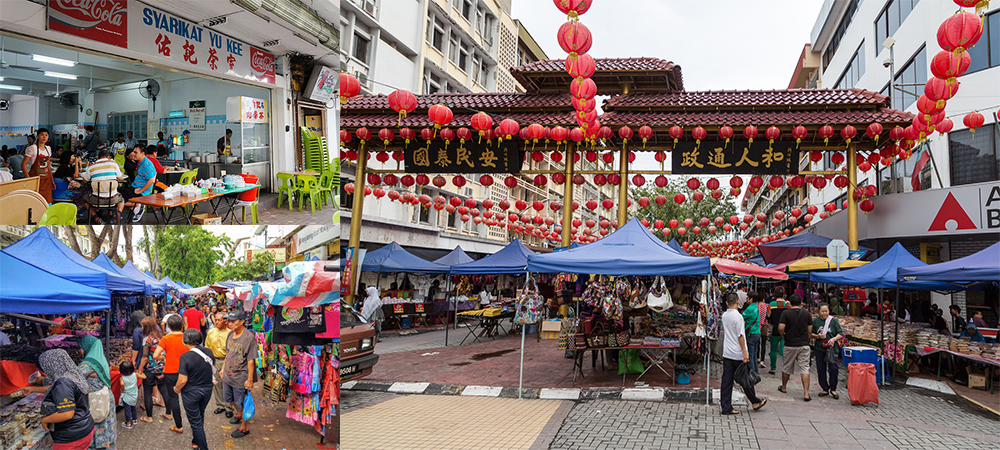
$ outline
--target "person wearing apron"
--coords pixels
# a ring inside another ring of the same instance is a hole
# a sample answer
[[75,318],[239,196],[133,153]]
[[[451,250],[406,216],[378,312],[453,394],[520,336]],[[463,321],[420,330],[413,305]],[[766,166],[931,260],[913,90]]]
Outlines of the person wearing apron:
[[53,203],[52,192],[55,186],[50,160],[51,150],[47,145],[49,134],[46,128],[39,128],[36,133],[37,136],[35,145],[26,149],[26,154],[34,153],[34,157],[30,165],[27,169],[27,176],[32,177],[39,176],[39,187],[38,191],[46,200],[49,203]]

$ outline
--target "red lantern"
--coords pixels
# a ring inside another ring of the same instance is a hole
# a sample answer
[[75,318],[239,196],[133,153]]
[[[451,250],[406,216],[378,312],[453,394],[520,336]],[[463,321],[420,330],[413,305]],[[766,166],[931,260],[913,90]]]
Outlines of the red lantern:
[[539,174],[534,177],[533,182],[534,185],[540,187],[547,185],[548,183],[547,177],[544,175]]
[[849,183],[849,179],[845,176],[841,175],[839,175],[834,178],[834,186],[840,189],[843,189],[847,187]]
[[579,174],[575,174],[573,177],[573,183],[576,185],[581,185],[585,183],[585,178],[583,175]]
[[586,78],[588,79],[574,79],[570,85],[570,93],[575,98],[592,99],[596,96],[597,88],[595,83],[592,79]]
[[645,178],[640,174],[638,174],[634,176],[633,175],[632,182],[635,186],[639,187],[643,186],[646,182]]
[[474,129],[478,131],[481,138],[488,130],[492,129],[493,125],[493,121],[491,117],[484,112],[478,112],[472,116],[471,121],[471,125]]
[[940,46],[943,50],[952,52],[957,55],[961,55],[966,50],[972,47],[978,42],[984,31],[983,22],[982,18],[975,14],[970,12],[957,12],[942,23],[937,32],[937,39]]
[[505,119],[500,122],[498,127],[503,137],[507,139],[511,139],[514,135],[518,135],[520,128],[518,122],[512,119]]
[[445,178],[439,175],[438,175],[434,177],[433,181],[433,185],[439,188],[443,187],[446,183],[446,182]]
[[643,148],[645,148],[647,142],[653,135],[653,131],[651,127],[647,126],[641,126],[638,131],[638,136],[642,139],[643,143]]
[[849,146],[852,139],[857,135],[857,130],[854,126],[850,125],[846,125],[845,127],[840,130],[841,137],[845,139],[847,146]]
[[869,125],[866,130],[866,135],[874,140],[874,141],[877,146],[880,135],[883,131],[883,127],[880,123],[874,122]]
[[650,201],[648,197],[641,197],[638,201],[639,206],[644,208],[649,206],[650,205]]
[[835,131],[832,126],[828,125],[824,125],[819,129],[818,134],[820,138],[824,139],[824,144],[828,146],[829,139],[834,135]]
[[718,134],[720,138],[725,140],[725,145],[727,145],[734,134],[733,128],[727,125],[725,125],[719,128]]
[[731,177],[729,182],[730,186],[734,188],[738,188],[742,187],[743,183],[743,179],[741,177],[737,176],[732,176],[734,177]]
[[700,181],[696,178],[690,178],[687,182],[687,187],[692,190],[695,190],[699,189],[700,185]]
[[950,132],[953,128],[954,124],[951,119],[945,118],[936,126],[936,131],[938,131],[940,135]]
[[569,58],[576,58],[580,55],[587,53],[592,45],[592,36],[590,30],[584,25],[577,21],[572,20],[563,24],[559,29],[557,35],[557,39],[559,44],[564,51],[569,54]]
[[864,200],[860,202],[859,206],[862,211],[867,215],[867,214],[875,209],[875,205],[873,201],[870,199],[864,199]]
[[378,133],[378,137],[384,142],[384,146],[388,146],[388,145],[394,138],[394,133],[390,130],[386,128],[382,128]]
[[657,195],[654,199],[654,203],[655,203],[660,206],[661,206],[665,205],[666,201],[666,197],[663,195]]
[[693,193],[692,193],[691,197],[693,201],[699,202],[703,200],[704,199],[704,195],[701,191],[697,191]]
[[609,184],[618,186],[621,181],[621,176],[616,173],[612,173],[607,176],[607,180]]
[[935,77],[945,79],[949,86],[957,82],[956,78],[963,75],[968,69],[971,64],[971,56],[966,52],[962,52],[960,56],[948,51],[943,50],[935,55],[931,62],[931,72]]
[[596,107],[596,100],[593,98],[580,98],[572,97],[571,103],[574,108],[578,113],[577,117],[585,117],[582,113],[587,112],[594,111]]
[[931,77],[925,84],[924,95],[931,100],[937,102],[938,107],[943,110],[946,105],[946,101],[952,98],[957,93],[960,83],[956,83],[949,85],[945,79],[935,77]]
[[404,89],[399,89],[389,94],[388,101],[390,108],[398,113],[400,122],[402,118],[406,118],[407,114],[415,110],[417,105],[417,100],[413,93]]
[[763,186],[764,182],[762,178],[759,176],[753,175],[755,176],[752,176],[749,183],[752,189],[759,189]]
[[663,187],[667,186],[668,182],[668,178],[662,175],[658,175],[654,180],[654,183],[659,187]]
[[781,134],[780,129],[774,126],[770,126],[765,132],[765,137],[769,139],[769,144],[773,144],[774,141],[779,138]]
[[346,103],[351,98],[359,94],[360,92],[360,83],[354,76],[346,72],[341,72],[340,77],[340,87],[341,91],[340,96],[341,103]]
[[797,149],[802,140],[807,137],[808,133],[807,129],[803,126],[800,125],[793,128],[792,131],[792,137],[796,139],[796,147]]
[[567,58],[565,61],[565,68],[567,73],[574,78],[591,78],[596,70],[596,64],[594,59],[588,54],[582,54],[575,58]]
[[462,175],[457,175],[453,177],[452,182],[455,186],[459,187],[463,187],[466,183],[466,178]]
[[863,162],[859,164],[858,165],[858,169],[862,171],[863,172],[867,172],[872,169],[872,164],[866,161]]
[[430,141],[434,138],[435,132],[430,128],[423,128],[420,134],[422,139],[424,139],[427,141],[427,145],[430,146]]
[[831,157],[831,162],[835,165],[839,166],[845,162],[845,158],[843,154],[839,152],[832,154]]
[[668,131],[669,136],[674,139],[674,148],[680,138],[683,137],[683,128],[674,124]]
[[754,138],[758,137],[758,130],[754,125],[749,125],[744,128],[743,132],[743,136],[748,139],[750,144],[752,144]]
[[606,209],[611,210],[609,209],[613,209],[614,205],[614,202],[610,199],[606,199],[602,201],[602,206]]
[[738,197],[739,196],[741,192],[741,188],[735,187],[731,187],[730,190],[730,195],[734,197]]
[[438,104],[431,106],[428,111],[428,116],[435,124],[435,128],[438,129],[452,122],[454,116],[449,107],[443,104],[439,103]]
[[684,194],[683,193],[679,193],[674,196],[674,199],[675,203],[679,204],[683,204],[686,198]]
[[975,129],[982,127],[985,121],[985,117],[977,111],[974,111],[969,113],[964,117],[963,122],[970,130],[974,135]]
[[456,137],[456,133],[449,128],[441,129],[440,137],[441,135],[441,139],[445,141],[445,148],[447,148],[448,144]]
[[699,126],[692,130],[692,135],[696,140],[696,145],[700,145],[700,141],[707,137],[707,131],[703,127]]

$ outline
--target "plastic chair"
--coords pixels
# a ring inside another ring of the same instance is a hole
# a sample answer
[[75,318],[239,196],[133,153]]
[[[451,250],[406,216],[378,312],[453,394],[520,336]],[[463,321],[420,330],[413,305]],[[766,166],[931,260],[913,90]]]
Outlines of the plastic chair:
[[336,177],[332,171],[326,171],[320,175],[319,182],[319,190],[321,195],[322,205],[326,205],[328,194],[332,203],[333,197],[333,185]]
[[[258,187],[248,191],[241,193],[235,207],[242,207],[242,222],[246,222],[246,214],[248,206],[251,210],[252,222],[254,225],[258,224],[258,201],[259,187]],[[256,184],[256,176],[252,176],[252,178]],[[245,179],[249,177],[244,175]],[[292,204],[290,200],[288,204]]]
[[183,173],[180,178],[179,183],[185,185],[189,184],[193,184],[196,178],[198,173],[198,168],[191,170]]
[[39,225],[77,225],[77,208],[75,204],[69,203],[56,203],[49,207],[43,214],[39,221]]
[[279,173],[276,175],[278,182],[277,190],[279,195],[277,203],[277,207],[280,208],[283,200],[283,195],[287,196],[289,209],[291,212],[292,206],[292,193],[296,191],[297,187],[294,180],[294,176],[290,174],[285,174]]
[[[96,198],[96,203],[88,202],[90,213],[90,221],[98,212],[107,212],[109,221],[113,216],[115,224],[121,222],[120,212],[117,207],[117,203],[114,203],[113,200],[119,188],[119,182],[114,180],[93,181],[93,198]],[[106,194],[104,197],[100,194]]]
[[[316,208],[320,201],[320,190],[319,181],[316,176],[310,175],[300,175],[298,178],[297,191],[299,195],[299,201],[298,210],[301,211],[303,201],[306,196],[310,197],[311,212],[315,213]],[[318,205],[321,210],[323,205]]]

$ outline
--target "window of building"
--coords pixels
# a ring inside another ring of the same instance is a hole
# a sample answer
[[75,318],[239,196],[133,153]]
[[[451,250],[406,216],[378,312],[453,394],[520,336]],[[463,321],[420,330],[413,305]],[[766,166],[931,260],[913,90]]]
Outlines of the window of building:
[[354,42],[352,56],[357,60],[367,65],[369,62],[369,49],[371,41],[369,37],[364,36],[356,32],[354,34]]
[[471,22],[473,20],[476,9],[472,1],[470,0],[464,0],[461,11],[463,17]]
[[489,76],[490,68],[484,61],[480,63],[481,66],[478,79],[478,83],[483,87],[487,87],[487,81]]
[[440,78],[436,75],[432,73],[427,73],[424,78],[425,90],[425,94],[433,94],[440,93],[442,89]]
[[481,57],[477,54],[473,54],[472,61],[472,77],[473,81],[479,83],[479,79],[482,68],[481,67]]
[[924,85],[928,79],[928,68],[926,54],[926,47],[922,47],[897,73],[894,79],[896,87],[895,92],[892,93],[892,108],[900,110],[905,110],[916,101],[919,96],[923,95]]
[[840,23],[835,30],[828,43],[823,55],[823,67],[828,67],[839,46],[842,39],[850,25],[857,10],[859,0],[850,0],[846,7],[844,15]]
[[993,12],[983,18],[984,31],[981,37],[977,44],[972,48],[968,50],[971,58],[971,63],[967,73],[971,73],[988,68],[1000,66],[1000,12]]
[[519,48],[518,47],[517,54],[517,66],[523,66],[525,63],[525,57],[523,49]]
[[469,71],[467,66],[470,49],[468,43],[462,42],[459,49],[458,65],[459,69],[465,72]]
[[449,60],[457,65],[458,63],[459,49],[459,45],[460,41],[458,35],[454,33],[452,33],[449,41],[450,45],[448,55],[449,53]]
[[995,124],[987,124],[980,128],[974,133],[967,130],[949,132],[949,150],[951,185],[960,185],[997,180],[1000,176],[1000,157],[996,135]]
[[435,18],[434,21],[428,20],[428,27],[429,41],[433,47],[439,51],[444,52],[444,45],[445,33],[443,24]]
[[836,89],[847,89],[855,87],[865,72],[865,51],[864,40],[857,49],[850,62],[835,85]]
[[880,46],[888,37],[892,36],[906,19],[908,15],[916,6],[919,0],[891,0],[875,21],[875,43]]

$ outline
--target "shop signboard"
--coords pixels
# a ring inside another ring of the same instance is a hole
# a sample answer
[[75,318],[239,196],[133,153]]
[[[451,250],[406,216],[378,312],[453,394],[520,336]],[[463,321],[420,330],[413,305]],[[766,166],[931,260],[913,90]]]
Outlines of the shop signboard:
[[740,141],[731,141],[728,145],[723,141],[704,140],[699,143],[687,141],[678,142],[672,150],[672,163],[671,170],[673,174],[732,174],[736,173],[753,174],[798,174],[799,157],[795,142],[778,141],[771,144],[768,139],[761,138],[752,143]]
[[335,94],[339,80],[339,73],[333,70],[328,67],[317,64],[313,69],[306,87],[306,98],[326,104],[333,101],[337,97]]
[[196,101],[189,101],[188,118],[189,116],[189,124],[188,128],[193,131],[206,131],[206,100],[198,100]]
[[246,253],[247,261],[252,261],[254,257],[260,254],[267,253],[271,254],[276,265],[284,264],[287,260],[287,254],[285,248],[279,248],[254,249],[248,249]]
[[158,134],[160,131],[160,118],[147,118],[147,140],[151,140],[155,143],[159,139]]
[[57,31],[127,49],[128,43],[128,5],[127,0],[110,0],[90,1],[68,0],[49,0],[47,23],[48,29]]
[[270,53],[144,4],[136,0],[48,0],[48,25],[49,29],[112,45],[157,58],[171,60],[183,66],[190,66],[224,75],[271,84],[275,84],[274,55]]
[[268,102],[265,100],[242,96],[227,98],[226,105],[226,122],[232,122],[255,123],[268,123],[269,119],[269,113]]
[[518,144],[515,140],[509,139],[502,142],[479,142],[478,138],[471,139],[462,144],[456,141],[446,142],[438,139],[430,142],[417,138],[404,148],[404,164],[406,173],[520,173],[523,157]]
[[329,242],[340,239],[340,225],[331,223],[326,225],[307,227],[293,236],[294,251],[298,254],[316,248],[314,247],[325,246]]
[[892,238],[916,236],[926,237],[935,236],[946,237],[959,235],[1000,233],[1000,181],[994,181],[953,187],[874,197],[876,208],[872,213],[867,215],[868,231],[868,238]]

